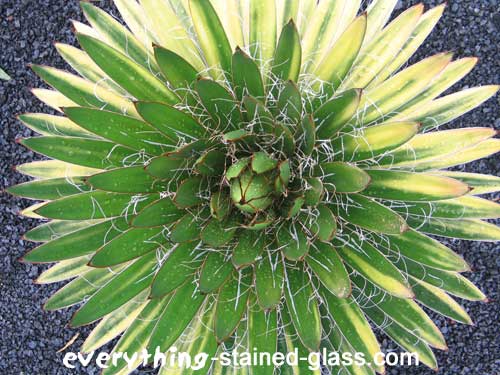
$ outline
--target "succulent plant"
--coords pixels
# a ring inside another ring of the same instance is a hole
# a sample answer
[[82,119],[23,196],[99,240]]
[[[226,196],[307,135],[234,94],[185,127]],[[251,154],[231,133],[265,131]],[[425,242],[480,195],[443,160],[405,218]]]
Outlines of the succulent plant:
[[[80,305],[70,322],[74,328],[99,321],[81,349],[87,353],[120,336],[114,351],[132,353],[159,347],[164,352],[174,345],[181,351],[215,353],[234,347],[273,352],[297,347],[301,354],[326,348],[344,353],[361,352],[371,361],[380,348],[373,330],[384,332],[405,350],[418,353],[422,362],[432,368],[438,367],[431,348],[446,349],[445,339],[420,305],[460,322],[471,323],[470,317],[451,296],[477,301],[487,298],[460,273],[471,270],[466,262],[433,236],[486,241],[500,240],[500,229],[486,220],[500,217],[499,205],[477,195],[500,191],[500,178],[447,170],[452,167],[485,157],[500,150],[500,141],[492,128],[438,129],[495,95],[498,86],[477,87],[442,96],[477,64],[473,57],[454,60],[451,53],[438,54],[405,68],[406,63],[425,40],[443,14],[444,4],[424,12],[423,4],[412,7],[388,22],[397,0],[375,0],[359,15],[361,0],[210,0],[113,0],[128,28],[86,1],[81,4],[89,25],[73,23],[82,50],[60,43],[55,47],[80,76],[43,65],[32,68],[53,90],[34,90],[38,98],[66,115],[26,114],[19,119],[41,136],[20,140],[25,147],[50,158],[18,166],[17,170],[36,179],[9,189],[13,194],[42,201],[24,210],[23,215],[48,221],[26,234],[26,240],[44,243],[27,254],[25,262],[57,263],[39,277],[40,284],[72,280],[45,303],[48,311]],[[368,374],[385,371],[381,365],[330,367],[331,373]],[[273,374],[274,368],[254,366],[233,371],[244,374]],[[105,370],[104,374],[129,373],[123,360]],[[164,367],[160,374],[193,374],[191,370]],[[293,370],[294,374],[319,373],[303,366]],[[224,373],[219,363],[214,365],[211,374]]]

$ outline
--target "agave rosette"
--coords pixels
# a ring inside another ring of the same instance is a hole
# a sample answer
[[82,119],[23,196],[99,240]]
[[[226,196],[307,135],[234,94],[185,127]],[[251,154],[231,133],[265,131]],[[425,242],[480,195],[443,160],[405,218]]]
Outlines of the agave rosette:
[[[25,262],[58,263],[39,276],[40,284],[73,279],[45,303],[49,311],[81,304],[70,323],[76,327],[100,321],[82,346],[89,352],[121,335],[114,351],[132,353],[159,347],[165,351],[175,344],[180,351],[213,353],[236,346],[270,352],[298,347],[302,354],[325,347],[342,352],[360,352],[370,359],[381,350],[372,329],[383,331],[405,350],[418,353],[422,362],[434,369],[438,366],[431,348],[446,349],[445,339],[420,305],[465,324],[472,320],[452,296],[479,302],[486,297],[460,273],[471,270],[463,259],[429,235],[485,241],[500,240],[500,229],[485,220],[500,217],[499,205],[476,196],[500,190],[500,178],[446,170],[500,151],[500,141],[491,127],[438,131],[440,127],[483,103],[497,92],[498,86],[477,87],[441,96],[475,66],[476,58],[453,60],[451,53],[442,53],[401,69],[425,40],[443,13],[444,5],[425,11],[422,5],[414,6],[388,22],[397,0],[375,0],[359,15],[360,0],[280,0],[185,0],[113,0],[129,28],[86,1],[81,5],[90,26],[74,22],[81,49],[58,43],[57,50],[80,76],[50,67],[32,67],[54,90],[33,90],[42,101],[66,115],[26,114],[19,119],[43,137],[24,138],[20,143],[51,159],[20,165],[17,170],[37,179],[9,189],[12,194],[44,201],[22,211],[27,216],[49,220],[26,234],[28,240],[44,243],[26,255]],[[384,371],[383,365],[358,367],[331,367],[331,373],[368,374]],[[255,374],[272,374],[272,368],[252,366],[233,371]],[[104,370],[104,374],[127,374],[126,361]],[[164,367],[160,374],[193,374],[191,370]],[[292,373],[319,373],[303,367]],[[217,375],[225,370],[216,365],[210,371]]]

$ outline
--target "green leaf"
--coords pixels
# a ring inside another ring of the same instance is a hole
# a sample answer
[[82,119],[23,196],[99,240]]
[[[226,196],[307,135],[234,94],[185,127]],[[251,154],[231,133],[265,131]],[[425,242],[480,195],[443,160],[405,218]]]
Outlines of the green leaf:
[[250,162],[250,158],[244,158],[239,160],[228,168],[226,172],[226,178],[229,180],[239,177],[239,176],[244,170],[248,165]]
[[93,253],[127,229],[128,225],[122,218],[115,220],[110,220],[87,227],[64,235],[40,246],[29,252],[23,259],[28,262],[47,263],[74,258]]
[[150,102],[137,102],[136,105],[137,110],[143,119],[168,137],[173,142],[168,144],[178,145],[181,142],[190,142],[195,141],[205,136],[206,131],[198,121],[188,114],[172,106],[160,103]]
[[278,120],[289,126],[296,126],[300,121],[302,117],[303,107],[302,99],[301,94],[298,87],[293,81],[290,80],[285,83],[283,88],[279,94],[277,105],[278,114],[277,115]]
[[[325,304],[325,308],[344,338],[352,347],[356,352],[363,353],[366,359],[374,358],[376,354],[382,351],[373,332],[367,320],[356,301],[353,297],[345,298],[339,298],[321,287],[320,292]],[[377,368],[377,371],[384,373],[383,366]]]
[[324,242],[328,242],[332,240],[335,236],[337,231],[337,224],[336,217],[328,206],[324,204],[322,204],[311,210],[305,222],[306,227],[310,230],[311,234],[315,237],[320,241]]
[[191,213],[190,211],[185,215],[175,224],[171,230],[170,236],[170,240],[175,243],[179,243],[186,242],[198,239],[203,225],[203,218],[201,217],[202,211]]
[[263,213],[257,214],[257,215],[250,223],[243,225],[242,225],[245,229],[258,231],[263,230],[267,228],[273,223],[274,223],[276,218],[274,212],[269,212],[271,213]]
[[31,69],[46,82],[70,100],[70,102],[65,101],[63,102],[57,101],[59,107],[73,106],[76,104],[83,106],[109,110],[121,114],[127,114],[134,117],[138,115],[131,101],[102,87],[77,76],[54,68],[34,65]]
[[397,120],[404,120],[421,122],[423,131],[431,129],[435,129],[461,116],[484,103],[498,92],[500,86],[483,86],[465,90],[446,96],[439,98],[424,106],[419,106],[416,110],[412,107],[413,113],[403,112],[393,119]]
[[120,52],[99,40],[90,36],[79,34],[78,39],[80,44],[89,55],[104,72],[123,88],[137,99],[142,100],[158,101],[170,104],[177,104],[178,98],[173,92],[168,89],[164,83],[157,78],[147,69]]
[[317,91],[325,90],[327,94],[333,94],[343,81],[349,72],[359,53],[364,38],[367,25],[367,18],[365,13],[354,20],[325,55],[320,63],[315,67],[314,74],[319,81],[315,84]]
[[[323,337],[322,343],[322,347],[332,352],[345,353],[350,353],[353,357],[357,351],[353,347],[344,337],[342,333],[336,325],[334,320],[326,313],[326,308],[322,308],[322,312],[324,316],[322,319],[323,330],[329,334]],[[334,373],[344,371],[350,375],[374,375],[375,371],[367,365],[363,366],[356,366],[355,364],[342,366],[341,362],[340,366],[332,365],[334,366],[328,366],[329,371]]]
[[294,156],[295,148],[295,143],[293,135],[289,127],[282,124],[276,123],[274,129],[275,147],[283,151],[286,156],[290,157]]
[[16,171],[26,175],[40,179],[65,178],[88,176],[100,172],[100,169],[85,167],[67,163],[57,160],[41,160],[20,165],[16,167]]
[[140,211],[132,221],[132,226],[137,227],[153,227],[171,224],[172,223],[180,219],[185,213],[183,210],[179,210],[170,198],[164,198],[153,202]]
[[477,64],[478,60],[477,58],[463,58],[452,62],[446,66],[444,70],[432,82],[424,91],[411,100],[404,104],[401,108],[399,112],[408,114],[414,112],[418,109],[423,108],[464,78],[468,74],[470,73]]
[[229,194],[224,191],[220,191],[212,194],[210,201],[210,206],[211,216],[220,221],[225,219],[229,214],[231,210],[232,206]]
[[37,213],[42,216],[47,218],[63,220],[81,220],[98,219],[122,216],[132,216],[135,210],[140,210],[159,197],[156,195],[136,196],[132,194],[118,194],[99,191],[79,194],[63,198],[50,202],[37,209]]
[[45,202],[39,202],[41,203],[36,203],[18,212],[19,215],[27,218],[40,220],[44,218],[35,211],[46,204]]
[[376,248],[371,245],[368,242],[356,243],[352,240],[345,246],[339,246],[337,250],[344,261],[351,267],[373,283],[381,288],[385,292],[397,297],[413,299],[414,295],[408,282],[398,269]]
[[200,252],[198,248],[199,243],[193,242],[178,245],[168,253],[162,261],[163,262],[160,269],[156,275],[151,288],[151,298],[153,299],[162,297],[172,292],[178,288],[190,277],[194,275],[201,263],[199,258]]
[[84,256],[76,258],[61,261],[56,264],[43,272],[36,280],[36,284],[48,284],[57,283],[62,281],[66,281],[73,278],[78,277],[90,270],[90,269],[87,265],[89,258],[88,256]]
[[238,268],[249,265],[253,264],[258,259],[259,259],[265,248],[267,239],[266,235],[260,232],[245,230],[239,235],[237,244],[234,247],[232,255],[232,261],[234,265]]
[[[280,314],[282,321],[283,331],[280,336],[278,343],[278,352],[283,353],[288,353],[297,352],[299,358],[308,358],[312,351],[304,345],[299,335],[292,322],[292,314],[287,306],[283,306],[280,310]],[[297,374],[304,375],[321,375],[321,369],[311,370],[310,365],[307,361],[301,361],[299,360],[296,366],[291,366],[286,363],[280,367],[281,374],[286,375],[293,375]]]
[[134,157],[135,152],[133,150],[119,146],[111,142],[72,137],[67,137],[52,136],[48,137],[39,137],[29,138],[21,140],[21,144],[40,154],[69,163],[75,164],[87,167],[101,169],[116,167],[120,167],[128,163],[133,164],[138,157]]
[[500,227],[487,222],[475,219],[453,219],[431,218],[413,216],[408,218],[408,224],[419,231],[425,233],[443,237],[456,238],[477,241],[494,242],[500,240]]
[[214,130],[222,131],[225,132],[239,129],[241,120],[241,114],[237,105],[235,99],[229,91],[215,81],[207,79],[199,79],[196,84],[196,90],[198,93],[204,107],[212,119]]
[[259,305],[265,310],[269,310],[275,308],[279,304],[282,297],[282,294],[284,282],[284,268],[279,251],[274,253],[267,253],[261,260],[256,263],[255,270],[255,289]]
[[201,177],[195,176],[196,177],[191,177],[181,182],[177,189],[175,197],[173,201],[180,208],[188,208],[203,203],[204,199],[201,194],[207,191],[207,181]]
[[[438,369],[437,361],[433,352],[427,344],[419,338],[408,331],[388,317],[379,309],[370,309],[365,311],[366,314],[375,325],[406,351],[410,353],[417,353],[421,362],[433,369],[437,371]],[[386,321],[390,319],[389,323]]]
[[166,180],[180,180],[187,176],[190,169],[190,165],[192,165],[192,160],[174,152],[151,159],[145,168],[146,172],[155,177]]
[[266,153],[264,152],[257,152],[252,155],[251,162],[252,169],[255,173],[260,174],[267,172],[277,167],[278,162]]
[[309,251],[310,245],[309,241],[306,235],[302,230],[301,226],[291,222],[285,222],[278,230],[276,234],[277,243],[279,248],[283,253],[287,259],[294,261],[303,259]]
[[437,218],[458,219],[496,219],[500,217],[500,204],[484,199],[468,195],[457,198],[440,201],[416,203],[405,203],[398,207],[397,203],[391,206],[392,209],[402,214]]
[[233,88],[239,101],[245,96],[249,95],[256,98],[261,99],[265,98],[265,92],[262,77],[259,68],[254,59],[253,59],[237,46],[232,58],[232,74]]
[[396,265],[403,271],[417,279],[437,287],[457,297],[472,301],[486,301],[487,299],[485,295],[470,281],[459,273],[440,270],[417,263],[406,258],[401,258]]
[[309,277],[303,266],[299,264],[297,269],[293,267],[287,267],[285,276],[286,280],[285,291],[286,305],[290,313],[291,319],[299,337],[303,344],[310,350],[315,351],[319,350],[322,330],[317,298],[313,298],[313,291]]
[[139,315],[121,337],[116,345],[113,349],[113,353],[123,353],[123,356],[119,358],[116,364],[110,363],[105,363],[110,367],[103,369],[102,375],[113,375],[120,374],[121,370],[125,371],[134,369],[140,366],[142,362],[140,357],[130,365],[122,358],[126,354],[128,358],[133,358],[134,353],[138,353],[147,348],[147,344],[154,328],[159,317],[170,300],[169,298],[150,300]]
[[197,291],[196,283],[188,281],[182,287],[178,288],[159,318],[156,324],[148,345],[148,351],[153,354],[158,346],[160,348],[160,352],[164,352],[168,350],[182,334],[187,327],[198,313],[206,297]]
[[362,280],[358,277],[351,278],[362,291],[365,296],[370,296],[371,305],[362,307],[364,310],[369,311],[372,309],[379,309],[396,322],[410,332],[423,340],[433,347],[442,350],[446,350],[446,345],[445,340],[438,328],[417,303],[410,299],[404,299],[393,296],[389,298],[384,294],[377,291],[373,285]]
[[[252,350],[256,349],[259,353],[273,353],[277,352],[278,331],[278,315],[276,310],[274,310],[267,312],[261,309],[259,305],[255,301],[254,294],[250,301],[250,306],[248,310],[248,347]],[[270,366],[254,364],[251,369],[251,375],[268,375],[269,373],[274,371],[274,366],[272,363]]]
[[370,176],[363,170],[353,165],[341,162],[331,162],[327,163],[323,163],[316,167],[314,172],[315,176],[321,178],[325,189],[331,191],[338,193],[354,193],[364,191],[370,183]]
[[228,261],[223,253],[217,252],[210,252],[203,265],[201,271],[199,283],[200,291],[203,293],[211,293],[217,290],[228,278],[231,273],[234,269],[233,265]]
[[148,20],[146,16],[146,12],[144,8],[140,7],[142,6],[136,2],[132,2],[125,0],[116,0],[115,5],[119,11],[122,18],[125,22],[134,35],[141,41],[143,45],[149,46],[150,42],[155,39],[150,30],[144,29],[144,25],[148,24]]
[[223,140],[224,142],[235,143],[240,143],[247,144],[250,142],[255,142],[256,138],[252,133],[248,132],[244,129],[240,129],[240,130],[231,131],[223,135]]
[[215,10],[211,4],[203,0],[190,0],[189,5],[194,28],[197,35],[199,44],[209,68],[211,76],[215,79],[219,74],[218,69],[222,69],[223,74],[231,73],[231,47],[223,26]]
[[[76,32],[96,37],[96,38],[100,37],[99,32],[93,27],[84,23],[74,20],[72,20],[72,26]],[[99,11],[103,11],[101,10],[99,9]]]
[[139,210],[153,201],[156,195],[136,196],[129,194],[116,194],[99,191],[73,195],[50,202],[37,209],[37,214],[50,219],[67,220],[85,220],[104,219],[112,217],[133,215],[133,209]]
[[245,46],[244,33],[246,32],[246,28],[242,19],[244,12],[247,13],[248,6],[246,6],[244,10],[243,7],[239,0],[214,0],[212,3],[216,11],[220,18],[227,36],[233,49],[233,50],[239,46]]
[[203,176],[211,177],[216,176],[221,176],[224,172],[226,165],[226,155],[223,151],[215,149],[216,150],[209,150],[199,157],[194,166],[196,171]]
[[[156,65],[150,53],[146,48],[150,48],[151,40],[146,44],[140,41],[125,27],[116,19],[99,8],[87,2],[80,2],[80,3],[85,16],[95,31],[95,37],[99,37],[105,42],[122,53],[128,56],[137,63],[142,65],[146,69],[152,69],[156,74],[157,70]],[[141,28],[143,32],[146,25],[142,23]],[[76,28],[76,33],[81,33],[80,29]],[[92,33],[86,35],[94,36]]]
[[157,262],[154,252],[137,260],[116,276],[98,291],[76,312],[71,321],[71,327],[77,327],[89,324],[99,319],[118,308],[129,301],[136,296],[150,285],[153,277],[153,268]]
[[[271,71],[271,75],[285,81],[289,80],[294,82],[298,81],[302,60],[302,51],[300,35],[293,20],[290,20],[283,28],[275,51]],[[269,17],[268,13],[265,17]]]
[[309,178],[305,178],[306,184],[306,189],[304,193],[305,203],[307,206],[314,207],[318,205],[321,201],[324,194],[323,184],[320,178],[314,177]]
[[124,263],[142,256],[162,247],[167,241],[163,234],[164,228],[131,228],[110,241],[100,248],[92,258],[88,265],[94,267],[107,267]]
[[202,57],[198,51],[198,46],[191,31],[193,26],[188,14],[188,9],[182,9],[188,7],[187,2],[182,3],[176,2],[149,0],[141,0],[140,4],[146,13],[147,17],[146,25],[152,30],[157,38],[160,45],[178,54],[188,61],[195,67],[197,71],[203,71],[205,67]]
[[365,44],[362,49],[349,75],[341,85],[341,89],[358,88],[364,88],[375,78],[379,72],[391,62],[400,51],[402,47],[406,44],[423,12],[424,8],[423,3],[410,8],[404,12],[388,25],[379,33],[370,35],[370,20],[368,20],[366,34],[369,37],[376,36],[372,42]]
[[317,129],[317,137],[320,139],[329,139],[335,136],[353,117],[357,112],[361,98],[362,91],[357,89],[352,89],[344,92],[323,104],[314,114],[314,119]]
[[437,312],[442,315],[464,324],[473,325],[472,321],[470,317],[467,313],[458,303],[439,288],[418,280],[412,278],[412,288],[415,293],[417,301],[432,310]]
[[319,242],[315,242],[312,246],[309,254],[306,259],[308,265],[321,282],[328,290],[330,292],[340,298],[347,298],[351,293],[352,288],[348,272],[341,258],[335,248],[330,244]]
[[147,303],[145,299],[147,295],[143,292],[138,296],[121,307],[112,313],[103,318],[100,323],[96,326],[88,336],[82,346],[81,351],[85,353],[89,353],[98,349],[124,332],[133,322]]
[[52,220],[33,229],[29,231],[24,234],[24,238],[29,241],[36,242],[47,242],[58,238],[62,236],[90,226],[103,221],[101,220],[75,221],[68,221]]
[[454,198],[462,196],[468,193],[470,189],[467,185],[459,181],[444,177],[419,173],[403,172],[384,170],[366,170],[371,179],[370,185],[363,191],[363,195],[390,200],[410,201],[436,201]]
[[247,96],[243,98],[243,103],[246,110],[246,117],[249,122],[253,125],[253,130],[258,133],[273,134],[275,126],[275,121],[274,117],[267,107],[264,104],[264,103],[252,97]]
[[154,46],[154,52],[155,58],[163,75],[177,94],[182,93],[188,94],[190,89],[198,77],[198,73],[192,65],[179,55],[172,51],[159,46]]
[[283,217],[288,218],[288,219],[293,217],[299,214],[304,204],[305,200],[306,199],[302,196],[290,196],[285,200],[280,208]]
[[81,302],[87,299],[103,287],[117,275],[115,274],[125,267],[116,267],[109,269],[92,269],[70,282],[60,289],[47,300],[43,308],[48,311],[53,311],[72,306]]
[[111,80],[109,78],[95,63],[88,55],[87,53],[77,48],[70,45],[60,43],[56,43],[55,46],[58,52],[67,63],[79,74],[84,78],[94,83],[121,95],[125,96],[127,92]]
[[343,160],[349,162],[353,162],[371,159],[395,149],[405,144],[409,141],[416,135],[420,128],[420,124],[413,122],[391,122],[356,130],[334,139],[331,143],[332,150],[342,150],[341,155]]
[[18,196],[28,198],[40,200],[52,200],[88,191],[91,189],[86,185],[83,177],[69,177],[67,178],[60,178],[41,180],[36,180],[20,184],[6,189],[8,193]]
[[76,106],[77,104],[62,94],[58,91],[47,89],[32,89],[31,91],[34,96],[42,102],[48,106],[59,112],[62,112],[61,108],[69,106]]
[[[250,0],[249,4],[250,8],[249,12],[249,37],[250,55],[260,62],[261,66],[265,66],[268,65],[272,58],[276,47],[276,5],[274,1],[263,2],[258,0]],[[274,64],[278,63],[275,59],[273,63]]]
[[500,140],[496,138],[489,139],[477,144],[472,147],[450,155],[442,156],[428,162],[419,163],[414,169],[418,171],[423,171],[441,169],[449,168],[466,164],[476,160],[488,157],[499,152],[500,152]]
[[466,272],[470,270],[469,266],[462,257],[458,255],[446,246],[435,240],[414,230],[410,230],[400,235],[391,236],[385,242],[380,237],[377,242],[380,241],[380,246],[386,246],[389,250],[412,260],[426,266],[442,270],[462,272]]
[[231,216],[226,220],[222,222],[216,219],[210,219],[207,224],[202,230],[200,236],[202,241],[206,244],[215,248],[225,245],[233,239],[236,233],[238,227],[238,223],[237,216]]
[[277,26],[278,30],[284,26],[290,19],[297,19],[299,8],[299,0],[285,0],[285,1],[277,3],[277,15],[278,19]]
[[362,108],[361,120],[363,124],[368,124],[392,114],[396,113],[405,103],[414,98],[424,90],[443,70],[451,61],[452,57],[452,53],[441,53],[423,60],[402,71],[365,93],[359,107]]
[[442,16],[447,4],[441,4],[424,13],[422,17],[419,20],[410,38],[395,58],[379,75],[372,83],[369,87],[372,87],[377,84],[384,81],[394,73],[398,71],[412,56],[425,41],[434,29]]
[[18,118],[25,125],[34,131],[42,135],[53,135],[88,138],[95,138],[95,135],[77,125],[66,117],[62,117],[39,113],[29,113],[18,116]]
[[367,13],[369,22],[364,47],[371,41],[378,36],[380,32],[384,27],[390,19],[391,15],[395,10],[398,0],[373,0],[367,8]]
[[297,131],[295,135],[295,141],[305,156],[310,156],[314,150],[316,142],[316,129],[314,120],[312,115],[308,115],[303,118],[298,127]]
[[444,156],[456,154],[472,147],[496,135],[495,129],[485,128],[464,128],[435,132],[431,132],[417,135],[407,143],[391,152],[379,160],[377,164],[382,166],[407,167],[413,167],[417,166],[421,163],[431,162],[434,160],[443,158]]
[[247,309],[247,304],[251,289],[252,279],[253,273],[252,268],[248,267],[234,272],[232,276],[222,287],[218,295],[214,327],[218,342],[224,342],[236,330],[243,316]]
[[95,189],[104,191],[122,193],[149,193],[162,192],[168,190],[168,184],[153,177],[145,171],[143,166],[133,167],[119,168],[93,175],[87,178],[86,182]]
[[83,128],[108,140],[139,151],[144,150],[148,153],[155,155],[165,152],[165,149],[171,149],[175,147],[175,142],[157,131],[148,124],[144,122],[131,117],[125,116],[112,112],[96,109],[76,107],[64,108],[64,112],[70,119]]
[[[346,221],[365,229],[378,233],[392,234],[395,235],[400,234],[408,230],[408,226],[403,218],[388,208],[371,199],[355,194],[348,197],[343,203],[337,206],[338,211],[337,215],[342,217]],[[331,208],[335,209],[335,206]]]
[[12,78],[1,68],[0,69],[0,79],[3,80],[8,81]]
[[[313,18],[309,24],[303,36],[303,47],[306,64],[315,66],[331,46],[333,41],[337,39],[339,32],[345,30],[347,26],[352,20],[350,17],[350,5],[343,4],[335,0],[326,0],[314,5]],[[358,10],[360,4],[356,5],[356,1],[353,1],[354,5]]]
[[[198,315],[184,331],[184,334],[177,339],[173,346],[178,348],[179,352],[188,353],[193,358],[202,353],[206,354],[209,358],[215,358],[218,348],[218,344],[212,329],[214,323],[215,307],[207,301],[198,314]],[[206,363],[200,363],[199,367],[194,366],[188,368],[180,361],[174,361],[173,366],[169,362],[177,356],[175,352],[171,351],[167,353],[167,364],[160,369],[159,375],[203,375],[210,372],[212,367],[212,360],[207,360]]]
[[470,186],[473,190],[468,194],[477,195],[486,194],[495,192],[500,191],[500,177],[487,175],[478,174],[461,172],[447,171],[436,171],[431,174],[452,178],[461,181],[466,184]]

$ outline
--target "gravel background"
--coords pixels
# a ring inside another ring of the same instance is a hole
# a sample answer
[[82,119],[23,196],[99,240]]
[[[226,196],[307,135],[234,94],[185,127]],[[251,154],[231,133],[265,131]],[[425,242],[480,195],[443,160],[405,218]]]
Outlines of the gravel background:
[[[81,368],[72,372],[62,366],[62,354],[55,353],[79,331],[80,337],[70,349],[77,351],[88,330],[72,330],[65,326],[73,311],[46,313],[41,309],[42,303],[61,285],[39,286],[32,282],[45,267],[22,264],[17,261],[33,245],[20,239],[23,233],[35,226],[35,221],[21,218],[16,214],[20,209],[28,206],[29,202],[0,194],[0,221],[2,233],[0,239],[0,373],[36,375],[49,374],[98,374],[95,368]],[[25,181],[24,177],[12,170],[12,166],[33,160],[37,156],[15,143],[16,138],[30,136],[30,132],[15,119],[15,115],[26,112],[51,112],[32,96],[29,89],[42,83],[27,67],[28,62],[62,67],[66,66],[56,53],[53,43],[59,41],[74,44],[75,40],[71,32],[70,19],[82,20],[82,15],[76,0],[0,0],[0,64],[14,79],[9,82],[0,81],[0,137],[0,184],[2,188]],[[500,375],[499,305],[498,300],[500,258],[494,244],[476,244],[457,241],[451,245],[476,269],[468,276],[492,298],[490,303],[463,303],[477,324],[472,327],[457,325],[445,319],[435,319],[448,340],[450,352],[438,353],[441,374]],[[457,56],[480,56],[480,64],[460,85],[466,87],[482,84],[500,83],[499,49],[500,43],[500,0],[450,0],[444,18],[417,58],[448,50],[455,51]],[[451,127],[482,126],[500,128],[498,98],[491,100],[481,108],[453,123]],[[467,169],[500,175],[500,157],[468,165]],[[388,374],[426,375],[434,372],[421,367],[408,369],[389,369]],[[398,8],[403,9],[417,1],[400,1]],[[101,1],[102,7],[116,13],[108,1]],[[437,5],[438,1],[425,0],[426,7]]]

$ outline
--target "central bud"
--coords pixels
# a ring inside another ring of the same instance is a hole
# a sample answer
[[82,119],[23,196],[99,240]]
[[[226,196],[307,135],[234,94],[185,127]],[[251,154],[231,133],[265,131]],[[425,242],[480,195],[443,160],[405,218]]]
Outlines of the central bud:
[[273,192],[272,183],[270,174],[264,174],[258,175],[247,169],[237,178],[232,180],[231,185],[231,197],[235,205],[241,210],[248,213],[255,213],[267,209],[273,202],[272,194]]
[[290,167],[288,161],[279,162],[264,152],[258,152],[247,158],[240,159],[229,168],[226,173],[226,178],[230,183],[230,196],[235,206],[245,213],[254,214],[266,210],[272,205],[276,198],[285,192],[290,179]]

